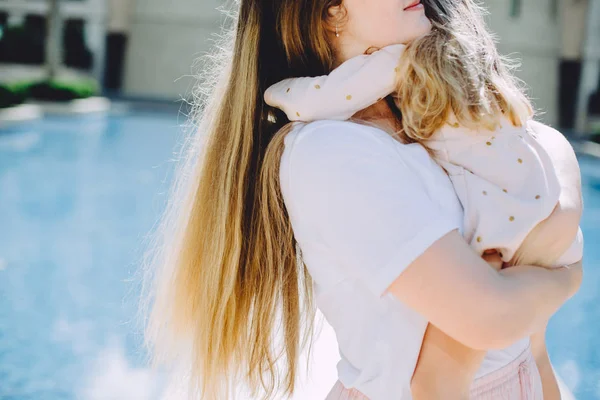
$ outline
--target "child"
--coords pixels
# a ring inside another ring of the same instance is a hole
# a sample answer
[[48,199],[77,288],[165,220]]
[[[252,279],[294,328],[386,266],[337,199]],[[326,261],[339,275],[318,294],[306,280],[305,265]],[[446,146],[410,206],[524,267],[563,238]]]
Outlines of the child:
[[[550,217],[557,206],[561,190],[551,159],[538,142],[535,135],[536,123],[530,120],[517,121],[508,113],[498,113],[495,126],[485,126],[474,117],[471,124],[460,123],[469,120],[469,114],[457,108],[457,113],[449,112],[445,114],[445,123],[433,130],[430,135],[414,132],[409,138],[422,143],[429,149],[434,158],[447,172],[465,211],[463,236],[479,255],[495,249],[507,265],[532,264],[551,267],[571,264],[582,259],[582,238],[580,229],[575,238],[569,233],[558,232]],[[264,96],[267,103],[284,111],[290,121],[311,121],[323,119],[347,120],[356,113],[395,92],[395,101],[404,116],[405,105],[399,97],[412,82],[415,70],[410,70],[400,62],[407,46],[399,44],[385,47],[371,54],[350,58],[326,76],[286,79],[269,87]],[[554,378],[544,344],[543,332],[532,339],[542,343],[532,343],[538,365],[543,377],[544,393],[548,393],[556,383],[548,381]],[[419,364],[436,365],[435,361],[423,358],[435,353],[422,351]],[[429,326],[422,349],[427,349],[429,339],[437,335],[430,332],[434,327]],[[418,366],[416,371],[430,378],[440,371],[421,371]],[[534,239],[543,252],[527,250]],[[469,362],[479,364],[483,360],[483,356],[471,358]],[[429,116],[427,107],[421,116],[425,122]],[[473,366],[465,366],[465,370],[473,371]],[[444,398],[456,398],[447,392]]]

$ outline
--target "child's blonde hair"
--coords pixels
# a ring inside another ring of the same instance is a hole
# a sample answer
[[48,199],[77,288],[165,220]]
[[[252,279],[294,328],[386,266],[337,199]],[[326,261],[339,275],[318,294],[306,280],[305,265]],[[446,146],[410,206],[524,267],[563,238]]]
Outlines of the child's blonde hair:
[[520,126],[533,115],[533,107],[514,76],[510,72],[515,66],[498,54],[493,36],[488,30],[484,21],[484,9],[472,0],[461,0],[437,13],[444,19],[440,22],[433,20],[432,32],[408,45],[397,69],[398,85],[394,100],[401,113],[400,134],[412,143],[426,140],[454,115],[458,123],[466,127],[493,129],[497,126],[500,116],[504,115],[516,126]]

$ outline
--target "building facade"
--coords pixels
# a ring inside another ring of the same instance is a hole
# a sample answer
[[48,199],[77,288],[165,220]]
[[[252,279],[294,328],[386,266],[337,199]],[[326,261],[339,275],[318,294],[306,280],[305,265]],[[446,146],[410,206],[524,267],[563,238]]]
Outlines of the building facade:
[[[219,32],[223,16],[217,9],[225,2],[221,0],[180,0],[169,2],[162,0],[135,0],[129,28],[129,35],[124,68],[123,91],[127,96],[177,99],[182,97],[187,98],[195,81],[193,76],[192,65],[200,56],[211,49],[211,38]],[[113,3],[122,3],[122,0],[114,0]]]
[[[103,82],[105,88],[135,98],[175,99],[190,98],[195,79],[192,66],[198,58],[209,52],[224,20],[220,7],[233,4],[234,0],[177,0],[169,2],[162,0],[60,0],[63,17],[74,14],[86,21],[87,43],[94,57],[93,75]],[[576,124],[581,130],[585,125],[587,111],[600,114],[600,95],[597,90],[600,78],[600,0],[483,0],[489,11],[488,23],[492,31],[496,33],[500,52],[522,62],[516,75],[524,81],[542,120],[569,129]],[[51,3],[45,0],[1,0],[0,14],[45,15],[44,7]]]
[[[486,0],[485,4],[490,12],[488,19],[490,28],[498,35],[500,52],[520,60],[522,64],[517,74],[526,84],[541,118],[551,124],[563,123],[569,125],[575,119],[578,86],[589,4],[589,0]],[[165,2],[161,0],[136,0],[131,21],[129,43],[125,63],[123,91],[129,95],[173,98],[186,97],[194,81],[190,68],[196,58],[208,51],[212,43],[208,40],[219,30],[222,15],[216,9],[224,2],[219,0],[180,0],[173,2]]]

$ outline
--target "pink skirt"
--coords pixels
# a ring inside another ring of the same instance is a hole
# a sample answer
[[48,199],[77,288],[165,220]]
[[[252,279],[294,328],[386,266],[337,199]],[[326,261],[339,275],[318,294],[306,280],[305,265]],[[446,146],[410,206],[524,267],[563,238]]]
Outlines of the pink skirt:
[[[500,369],[475,380],[470,390],[470,400],[543,400],[543,395],[541,378],[530,348],[528,348],[516,359],[504,367]],[[326,398],[326,400],[369,400],[366,396],[356,389],[346,389],[341,382],[338,380]]]

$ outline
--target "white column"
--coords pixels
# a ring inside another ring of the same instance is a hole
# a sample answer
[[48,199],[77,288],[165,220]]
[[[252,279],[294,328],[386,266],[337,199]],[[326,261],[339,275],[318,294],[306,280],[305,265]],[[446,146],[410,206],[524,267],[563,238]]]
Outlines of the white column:
[[108,6],[109,7],[107,32],[129,33],[134,6],[134,0],[109,0]]
[[586,23],[589,0],[560,0],[559,5],[559,15],[561,36],[560,51],[560,55],[562,59],[571,60],[580,60],[582,57],[583,45],[586,32]]
[[105,40],[107,25],[107,13],[105,0],[86,0],[88,5],[89,12],[86,18],[86,30],[87,42],[94,55],[94,61],[92,71],[93,77],[101,84],[103,77],[105,53]]
[[48,0],[47,25],[47,31],[45,54],[46,79],[50,80],[55,78],[61,65],[62,55],[62,32],[63,28],[62,23],[62,19],[60,13],[60,0]]

